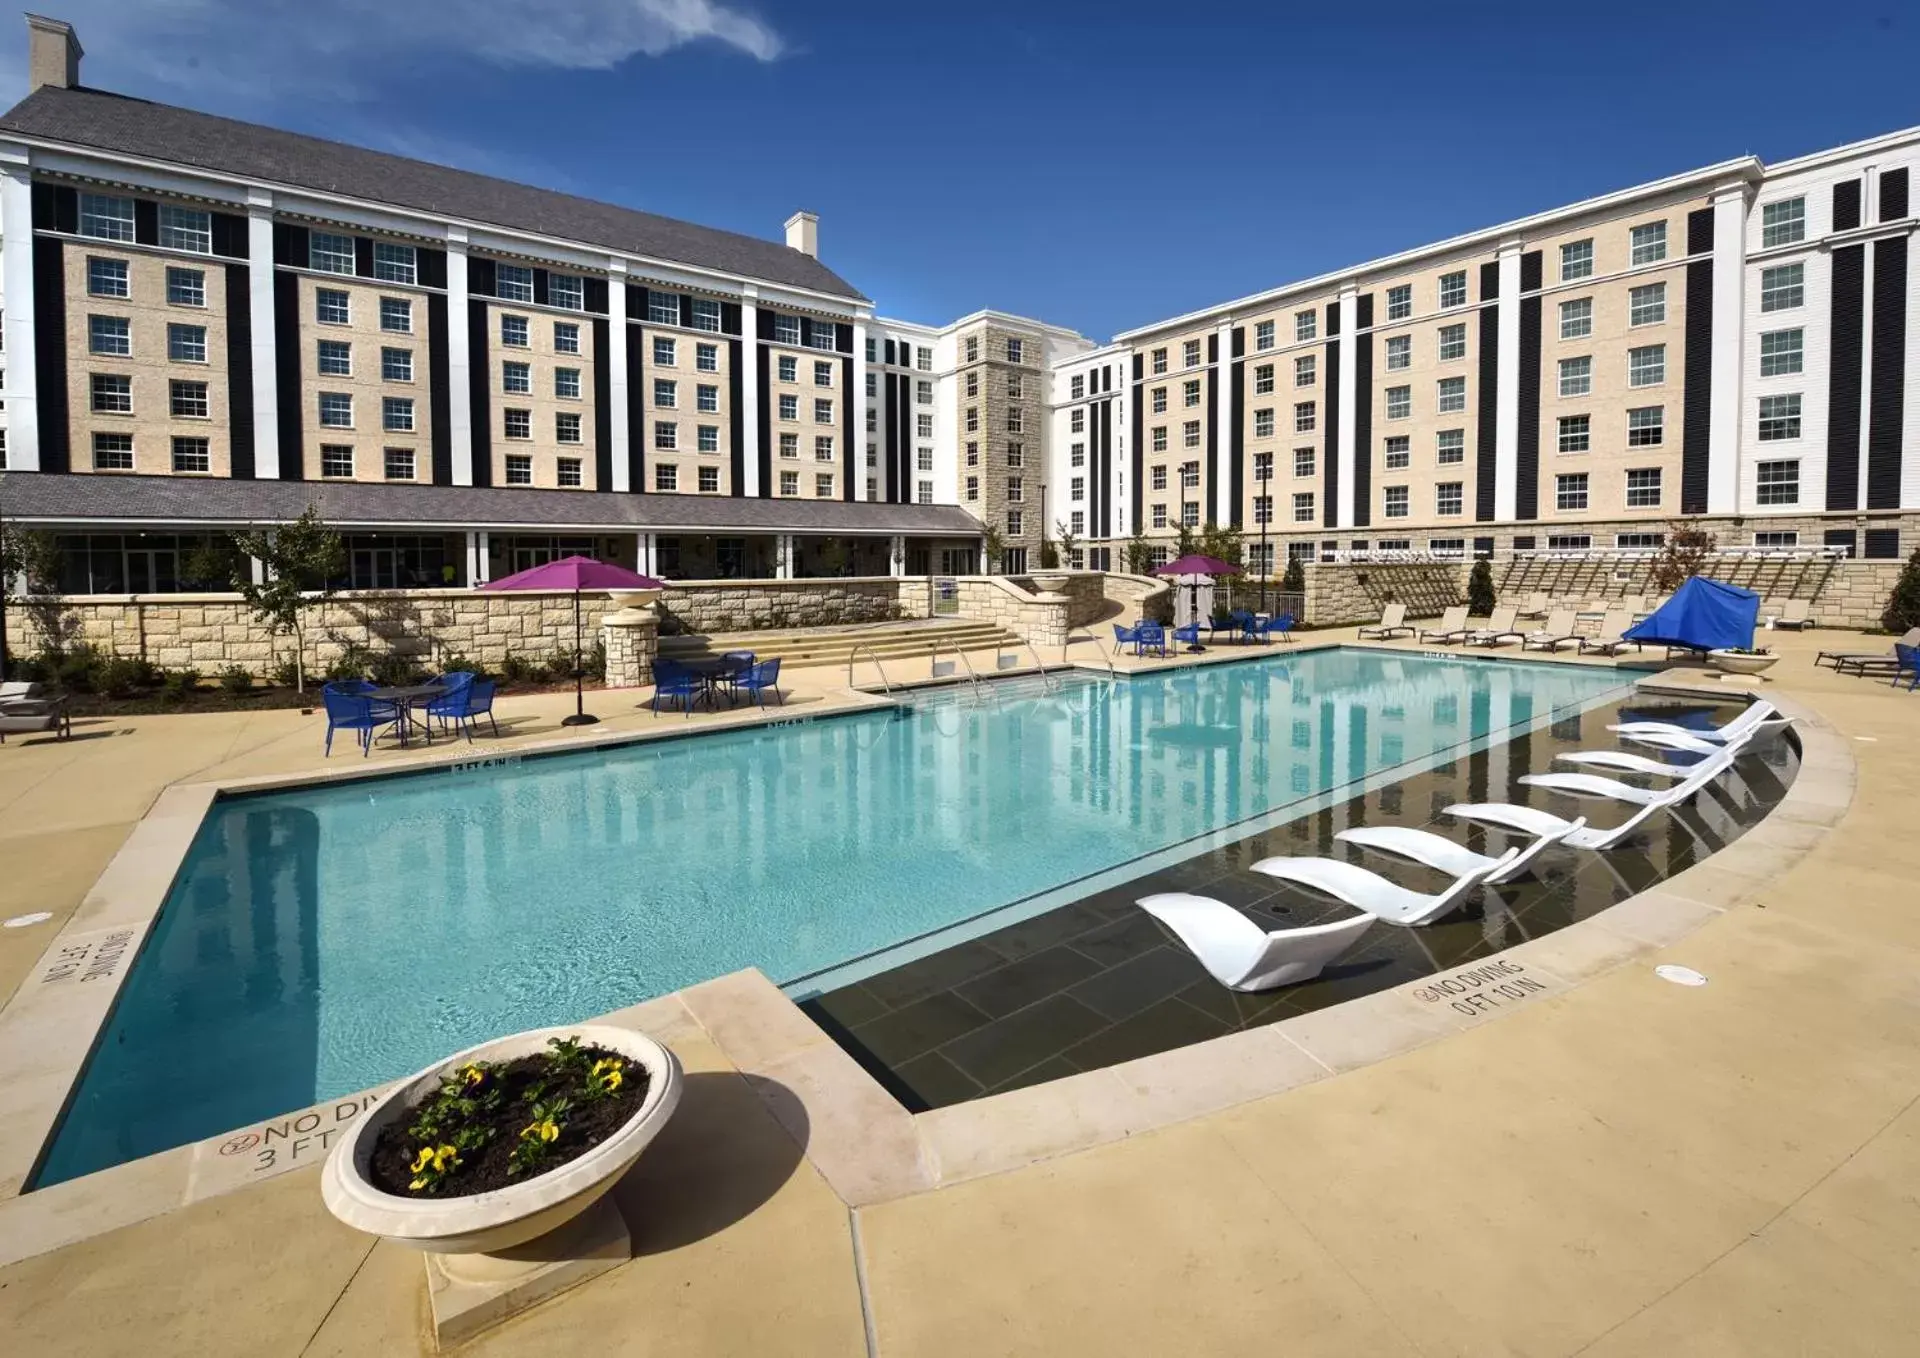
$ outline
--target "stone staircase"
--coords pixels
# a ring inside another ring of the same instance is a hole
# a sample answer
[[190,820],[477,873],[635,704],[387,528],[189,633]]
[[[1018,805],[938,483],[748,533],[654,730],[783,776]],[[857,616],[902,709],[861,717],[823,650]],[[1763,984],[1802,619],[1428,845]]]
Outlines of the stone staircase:
[[937,652],[1017,649],[1030,659],[1025,642],[1016,634],[995,623],[958,619],[746,632],[724,634],[663,636],[657,642],[660,656],[673,659],[694,659],[735,650],[753,651],[759,659],[780,658],[785,667],[846,665],[857,648],[860,662],[927,656]]

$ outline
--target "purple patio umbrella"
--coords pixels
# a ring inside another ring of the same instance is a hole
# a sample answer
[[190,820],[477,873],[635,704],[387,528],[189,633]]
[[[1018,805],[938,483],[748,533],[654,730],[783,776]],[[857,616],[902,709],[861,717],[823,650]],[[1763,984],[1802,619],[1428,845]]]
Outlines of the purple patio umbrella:
[[[1241,568],[1223,560],[1199,554],[1188,554],[1154,570],[1154,574],[1173,577],[1182,576],[1221,576],[1241,573]],[[1197,619],[1197,584],[1190,585],[1190,601]],[[1188,649],[1197,650],[1203,649],[1196,645]]]
[[498,591],[573,591],[576,638],[574,673],[576,684],[576,713],[564,718],[562,724],[572,726],[597,723],[598,717],[584,712],[581,654],[580,591],[623,591],[664,588],[665,583],[615,565],[575,555],[560,559],[482,584],[480,589]]

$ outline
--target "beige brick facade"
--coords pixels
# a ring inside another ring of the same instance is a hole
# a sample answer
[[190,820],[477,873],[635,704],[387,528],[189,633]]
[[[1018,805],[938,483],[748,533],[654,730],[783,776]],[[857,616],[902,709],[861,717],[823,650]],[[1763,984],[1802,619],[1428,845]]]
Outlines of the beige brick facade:
[[[427,481],[431,479],[431,408],[428,351],[430,322],[425,297],[390,285],[334,275],[301,275],[298,281],[303,477],[308,480]],[[344,396],[351,423],[344,427],[325,423],[342,406],[324,399]],[[405,305],[383,309],[383,298]],[[398,329],[403,309],[408,329]],[[345,297],[345,320],[338,302]],[[347,372],[338,371],[343,354]]]
[[[490,302],[485,309],[488,401],[493,484],[596,490],[596,466],[594,317],[586,313],[513,302]],[[508,473],[523,464],[508,461],[525,457],[528,481]],[[560,396],[563,381],[577,385],[579,395]],[[510,343],[525,334],[525,344]],[[577,342],[578,351],[564,347]]]
[[[985,523],[1001,532],[1006,548],[1025,552],[1028,566],[1037,566],[1039,546],[1051,530],[1046,467],[1048,406],[1045,390],[1044,350],[1040,333],[1011,328],[996,321],[982,321],[958,332],[954,436],[961,451],[962,499]],[[979,477],[979,501],[967,500],[965,488],[968,477]]]
[[[852,401],[842,382],[842,355],[824,350],[768,344],[765,348],[768,371],[768,426],[774,445],[771,458],[773,483],[769,490],[775,498],[841,499],[845,446]],[[827,379],[824,386],[817,379],[822,374]]]
[[[644,391],[640,394],[646,427],[632,436],[646,438],[647,486],[635,488],[658,493],[733,494],[731,458],[733,420],[738,417],[731,398],[732,346],[725,335],[650,324],[630,329],[630,342],[644,345]],[[661,447],[663,426],[672,426],[673,449]],[[662,481],[660,468],[672,468],[670,487]]]

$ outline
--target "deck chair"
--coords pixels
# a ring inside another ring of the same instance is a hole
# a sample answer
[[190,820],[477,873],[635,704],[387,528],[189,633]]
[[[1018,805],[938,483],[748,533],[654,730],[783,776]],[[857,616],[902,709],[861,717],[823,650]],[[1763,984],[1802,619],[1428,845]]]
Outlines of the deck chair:
[[1788,599],[1781,605],[1781,610],[1774,618],[1774,627],[1801,630],[1813,627],[1815,624],[1810,615],[1811,601],[1802,599]]
[[1518,616],[1527,619],[1544,618],[1551,605],[1551,596],[1546,592],[1536,592],[1529,595],[1525,603],[1518,609]]
[[1431,922],[1453,911],[1490,876],[1511,866],[1521,851],[1513,848],[1500,858],[1458,877],[1441,893],[1427,894],[1404,888],[1377,873],[1340,860],[1320,857],[1278,857],[1265,859],[1252,865],[1254,871],[1331,895],[1388,923],[1414,927]]
[[1616,846],[1658,810],[1679,805],[1732,765],[1736,751],[1724,750],[1694,768],[1687,779],[1664,792],[1650,795],[1627,820],[1609,829],[1589,824],[1575,829],[1573,822],[1534,807],[1508,803],[1455,804],[1444,809],[1447,815],[1516,833],[1538,836],[1561,831],[1560,842],[1569,846],[1599,851]]
[[1821,651],[1816,655],[1815,666],[1832,660],[1835,671],[1843,673],[1849,670],[1864,674],[1870,670],[1878,672],[1890,672],[1898,668],[1899,660],[1896,649],[1897,645],[1920,646],[1920,626],[1909,630],[1884,652],[1839,652]]
[[1431,831],[1398,826],[1363,826],[1341,831],[1334,836],[1340,841],[1417,862],[1457,878],[1475,871],[1486,871],[1485,885],[1497,885],[1517,878],[1541,852],[1561,840],[1570,831],[1585,826],[1584,818],[1568,823],[1566,828],[1541,835],[1517,854],[1501,858],[1480,854]]
[[1556,610],[1549,615],[1544,627],[1525,634],[1522,638],[1522,648],[1555,651],[1568,642],[1578,643],[1581,639],[1575,628],[1575,617],[1572,610]]
[[1268,932],[1242,912],[1216,899],[1183,893],[1162,893],[1141,898],[1137,903],[1172,932],[1220,983],[1236,991],[1259,991],[1310,980],[1354,945],[1375,922],[1372,916],[1364,914],[1326,924]]
[[1495,607],[1486,626],[1472,630],[1465,638],[1466,644],[1475,645],[1494,646],[1507,639],[1524,639],[1524,634],[1514,629],[1517,609],[1511,606]]
[[1390,603],[1385,606],[1378,624],[1360,626],[1358,633],[1360,638],[1390,639],[1399,633],[1412,634],[1417,630],[1405,623],[1406,606],[1402,603]]
[[1467,625],[1468,606],[1460,605],[1445,610],[1439,623],[1435,627],[1419,629],[1417,639],[1422,642],[1431,641],[1446,643],[1457,641],[1466,636],[1471,629]]
[[1770,728],[1777,729],[1791,723],[1772,703],[1761,700],[1752,703],[1732,720],[1715,728],[1695,728],[1676,723],[1646,720],[1609,725],[1607,729],[1627,739],[1650,735],[1677,736],[1724,745],[1739,741]]
[[1641,643],[1628,639],[1624,634],[1633,624],[1631,614],[1623,609],[1609,610],[1603,618],[1597,637],[1590,639],[1580,639],[1578,653],[1585,654],[1590,652],[1616,655],[1630,644],[1637,651],[1641,649]]

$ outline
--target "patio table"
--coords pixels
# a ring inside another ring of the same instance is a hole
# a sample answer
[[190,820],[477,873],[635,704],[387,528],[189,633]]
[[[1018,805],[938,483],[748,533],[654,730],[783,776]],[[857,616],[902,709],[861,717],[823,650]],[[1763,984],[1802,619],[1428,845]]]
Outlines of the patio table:
[[721,684],[726,680],[751,668],[755,661],[752,653],[730,653],[722,656],[693,659],[683,662],[685,669],[703,681],[702,701],[711,709],[717,706]]
[[364,696],[370,699],[392,704],[400,716],[396,728],[401,748],[408,746],[410,728],[417,726],[425,734],[428,745],[432,742],[430,722],[417,722],[413,715],[414,707],[446,695],[449,691],[446,685],[438,682],[377,688],[367,691]]

